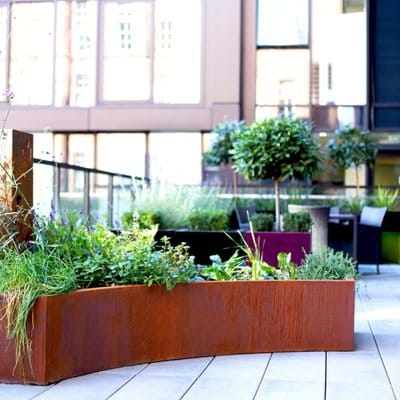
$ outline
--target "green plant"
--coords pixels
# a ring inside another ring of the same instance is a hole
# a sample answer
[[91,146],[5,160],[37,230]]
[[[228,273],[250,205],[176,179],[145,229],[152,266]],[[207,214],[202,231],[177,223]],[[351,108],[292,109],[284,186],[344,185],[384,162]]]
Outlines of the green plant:
[[297,275],[298,269],[297,265],[291,262],[291,255],[290,253],[280,252],[277,256],[277,267],[281,272],[281,279],[287,278],[288,279],[297,279]]
[[233,208],[233,199],[222,196],[226,193],[222,187],[195,187],[179,185],[172,185],[164,183],[153,183],[149,186],[135,188],[135,199],[131,208],[140,212],[143,210],[152,211],[160,217],[159,229],[175,229],[186,228],[188,225],[188,217],[193,209],[224,209],[229,215]]
[[127,212],[122,215],[121,221],[123,229],[127,229],[131,228],[134,222],[138,222],[141,229],[150,229],[155,226],[160,224],[161,219],[158,213],[151,210],[143,210],[139,211]]
[[350,213],[360,215],[363,207],[368,204],[367,200],[363,199],[359,197],[352,197],[350,198],[345,199],[341,202],[340,209],[341,211],[345,213]]
[[375,160],[377,149],[377,143],[370,132],[358,129],[347,125],[346,127],[336,130],[332,139],[329,140],[328,145],[328,153],[331,158],[340,168],[347,169],[353,166],[355,167],[356,185],[357,197],[360,197],[360,190],[359,173],[358,168],[363,165],[372,166]]
[[214,255],[209,258],[213,263],[209,266],[201,268],[199,272],[200,276],[208,280],[247,280],[251,278],[251,269],[245,263],[243,257],[238,255],[238,250],[226,261],[222,261],[219,255]]
[[335,280],[339,280],[358,277],[356,272],[355,263],[351,257],[343,254],[343,252],[336,252],[328,247],[317,252],[314,252],[306,255],[298,271],[298,279],[315,280],[324,279]]
[[309,232],[311,227],[311,220],[310,216],[308,212],[299,212],[297,213],[285,213],[283,216],[283,226],[285,231],[292,232]]
[[257,213],[250,216],[250,219],[252,223],[254,231],[272,231],[274,227],[274,215],[269,213]]
[[244,121],[233,121],[231,122],[219,123],[211,133],[215,135],[215,137],[211,145],[209,150],[204,154],[204,161],[209,164],[218,166],[222,164],[226,165],[230,162],[231,156],[231,151],[233,147],[233,138],[237,131],[243,129],[244,125]]
[[225,210],[203,210],[193,210],[191,214],[189,214],[188,219],[190,229],[197,230],[225,231],[229,228],[229,216]]
[[284,117],[272,119],[257,122],[237,132],[233,143],[232,158],[235,170],[250,181],[272,179],[275,184],[275,192],[276,220],[277,230],[280,230],[280,183],[288,179],[305,179],[318,169],[321,159],[321,150],[311,131],[310,125],[302,120]]
[[380,187],[378,187],[375,194],[372,199],[372,204],[376,207],[387,207],[388,210],[391,211],[395,210],[398,202],[399,190],[400,189],[393,190],[387,189]]
[[3,249],[0,260],[1,264],[0,273],[0,292],[6,301],[1,318],[7,320],[7,329],[8,339],[15,339],[16,349],[16,361],[22,369],[22,361],[26,355],[30,361],[31,340],[27,327],[28,320],[31,309],[37,298],[43,295],[52,295],[66,293],[77,288],[76,278],[73,265],[69,262],[53,255],[51,249],[46,253],[26,250],[20,253],[15,247]]

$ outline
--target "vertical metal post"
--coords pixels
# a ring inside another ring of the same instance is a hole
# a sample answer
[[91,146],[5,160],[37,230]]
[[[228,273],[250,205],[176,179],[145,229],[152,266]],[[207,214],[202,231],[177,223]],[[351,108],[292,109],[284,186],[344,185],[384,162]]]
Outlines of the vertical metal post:
[[84,204],[84,215],[87,220],[89,220],[90,216],[90,178],[89,171],[84,171],[84,198],[83,196]]
[[57,214],[60,214],[61,208],[60,196],[61,184],[61,170],[58,163],[57,163],[55,167],[54,176],[53,195],[54,203],[54,207]]
[[109,174],[108,178],[108,182],[107,203],[107,221],[110,228],[113,228],[113,223],[114,195],[114,190],[113,192],[114,186],[114,176]]

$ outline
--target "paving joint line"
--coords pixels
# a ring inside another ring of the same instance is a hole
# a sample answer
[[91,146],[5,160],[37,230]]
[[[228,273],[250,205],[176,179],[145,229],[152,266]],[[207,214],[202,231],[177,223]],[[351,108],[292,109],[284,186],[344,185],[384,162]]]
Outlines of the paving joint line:
[[117,393],[124,387],[140,374],[152,364],[150,363],[149,363],[146,365],[136,373],[132,376],[121,386],[107,397],[106,396],[105,400],[108,400]]
[[252,400],[255,400],[257,396],[261,386],[266,374],[268,368],[271,361],[272,357],[274,353],[271,353],[269,357],[268,361],[261,378],[254,395]]
[[216,356],[213,356],[211,359],[203,369],[193,382],[192,382],[179,399],[180,400],[182,400],[187,394],[191,389],[204,373],[208,368],[213,361],[215,360]]
[[[395,391],[391,380],[385,363],[381,352],[377,341],[375,335],[373,328],[368,318],[366,320],[370,331],[377,350],[380,359],[382,364],[388,381],[393,395],[394,400],[398,400],[398,398]],[[365,313],[367,312],[360,294],[358,294],[361,305],[364,312]]]
[[326,350],[325,355],[325,374],[324,391],[324,400],[327,400],[327,388],[328,382],[327,377],[328,375],[327,371],[328,367],[328,353]]

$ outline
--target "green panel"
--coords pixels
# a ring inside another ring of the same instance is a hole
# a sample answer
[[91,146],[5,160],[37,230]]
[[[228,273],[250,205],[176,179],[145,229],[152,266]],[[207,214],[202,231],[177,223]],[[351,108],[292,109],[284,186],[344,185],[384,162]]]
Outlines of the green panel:
[[382,232],[382,261],[390,263],[400,263],[400,232]]

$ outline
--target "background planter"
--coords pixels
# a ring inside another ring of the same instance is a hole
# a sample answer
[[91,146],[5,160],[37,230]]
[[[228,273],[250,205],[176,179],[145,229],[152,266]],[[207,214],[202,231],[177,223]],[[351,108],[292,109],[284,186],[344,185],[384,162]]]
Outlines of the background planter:
[[[342,281],[250,281],[194,283],[177,285],[173,292],[168,292],[162,287],[149,287],[141,285],[80,290],[66,295],[40,297],[36,302],[32,315],[35,327],[32,334],[32,358],[33,374],[25,362],[25,383],[45,384],[67,378],[106,369],[146,362],[213,355],[289,351],[331,351],[354,350],[354,280]],[[0,322],[0,381],[19,383],[24,381],[18,368],[14,372],[15,358],[15,348],[6,339],[5,322],[3,318]]]
[[[260,251],[262,255],[262,259],[269,264],[275,266],[277,263],[277,255],[281,252],[291,253],[291,261],[298,265],[300,265],[304,257],[304,252],[309,253],[311,249],[311,233],[307,232],[254,232],[255,238],[259,246]],[[246,232],[245,239],[249,246],[253,249],[253,241],[250,232]]]
[[[241,243],[240,235],[238,231],[228,231],[227,234],[223,231],[207,231],[185,230],[176,230],[174,236],[174,245],[183,242],[190,246],[190,254],[195,256],[195,262],[201,264],[210,265],[210,256],[217,254],[220,255],[222,260],[226,260],[230,258],[238,248],[234,242]],[[226,235],[228,234],[235,241],[233,241]]]

